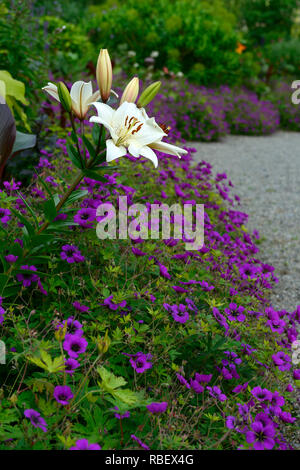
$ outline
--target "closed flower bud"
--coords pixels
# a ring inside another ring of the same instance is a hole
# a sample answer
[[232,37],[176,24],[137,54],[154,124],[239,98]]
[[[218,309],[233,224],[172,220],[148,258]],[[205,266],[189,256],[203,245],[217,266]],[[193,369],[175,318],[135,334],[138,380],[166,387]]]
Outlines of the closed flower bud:
[[96,72],[96,76],[102,100],[104,103],[107,102],[111,92],[112,78],[112,67],[110,57],[107,49],[101,49],[99,55],[97,63]]
[[120,105],[124,102],[135,102],[137,98],[139,91],[139,79],[135,76],[128,84],[125,89],[121,98]]
[[104,337],[102,338],[98,338],[97,342],[98,350],[100,354],[103,354],[107,352],[111,343],[111,341],[109,337],[108,336],[108,330],[107,330]]
[[69,92],[66,86],[63,82],[59,82],[57,87],[58,97],[59,95],[59,100],[64,109],[68,112],[71,112],[72,108],[72,100]]
[[65,321],[63,325],[59,325],[57,330],[55,332],[55,337],[57,341],[61,342],[65,339],[67,328],[67,321]]
[[144,90],[141,95],[137,103],[138,108],[144,107],[152,101],[160,89],[161,83],[162,82],[158,81],[153,83]]

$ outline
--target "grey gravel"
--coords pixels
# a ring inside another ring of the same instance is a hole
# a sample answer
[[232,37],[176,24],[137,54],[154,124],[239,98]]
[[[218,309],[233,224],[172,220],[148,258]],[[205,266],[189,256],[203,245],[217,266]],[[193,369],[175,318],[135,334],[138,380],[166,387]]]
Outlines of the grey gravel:
[[274,308],[292,311],[300,304],[300,158],[300,133],[286,132],[279,132],[269,136],[229,136],[221,142],[215,143],[199,143],[189,142],[188,146],[196,148],[198,153],[194,154],[195,161],[205,160],[213,165],[214,173],[225,171],[234,185],[233,193],[241,197],[241,210],[249,214],[248,229],[253,230],[258,230],[261,238],[260,251],[260,258],[265,262],[274,266],[279,280],[271,295],[271,302]]

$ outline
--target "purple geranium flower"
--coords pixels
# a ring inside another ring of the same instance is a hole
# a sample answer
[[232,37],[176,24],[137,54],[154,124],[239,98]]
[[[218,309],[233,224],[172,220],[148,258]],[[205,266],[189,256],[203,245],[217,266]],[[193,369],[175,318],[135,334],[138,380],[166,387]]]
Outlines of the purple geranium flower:
[[80,363],[75,359],[71,357],[65,360],[65,373],[69,374],[70,376],[73,375],[74,371],[80,366]]
[[209,392],[209,393],[212,397],[216,398],[222,402],[226,400],[227,400],[227,398],[225,394],[223,394],[220,388],[216,386],[211,387],[207,386],[206,388]]
[[81,254],[80,250],[74,245],[66,245],[62,246],[62,251],[60,254],[62,260],[66,260],[69,264],[83,262],[85,258]]
[[[118,413],[115,413],[114,416],[118,419],[120,420],[125,418],[129,418],[130,417],[130,413],[131,412],[127,411],[126,412],[122,414]],[[117,411],[119,411],[119,408],[116,406],[113,408]]]
[[86,439],[81,439],[76,441],[76,445],[70,448],[69,450],[81,450],[79,451],[86,450],[101,450],[101,447],[97,444],[89,444],[88,440]]
[[274,438],[275,432],[274,427],[270,425],[264,426],[261,421],[255,421],[252,425],[252,430],[246,432],[246,441],[249,443],[253,443],[253,448],[256,450],[269,450],[273,448],[275,444]]
[[9,263],[11,264],[16,262],[18,258],[18,256],[12,254],[8,254],[10,255],[5,256],[5,260]]
[[0,208],[0,222],[5,225],[6,225],[11,218],[11,211],[8,209]]
[[77,358],[79,354],[85,353],[88,343],[85,338],[78,334],[67,334],[65,338],[65,340],[63,344],[63,349],[68,353],[70,357],[75,358]]
[[133,434],[132,433],[131,438],[134,440],[145,450],[149,450],[151,449],[136,436]]
[[87,312],[89,309],[89,307],[81,304],[77,301],[76,301],[72,304],[74,308],[78,311],[82,313]]
[[180,374],[178,373],[176,373],[176,375],[178,379],[181,384],[186,386],[186,388],[190,389],[191,387],[187,380]]
[[54,391],[53,395],[57,402],[63,405],[68,405],[70,401],[73,397],[74,396],[69,386],[56,386],[54,390]]
[[113,295],[110,296],[103,300],[105,301],[104,302],[103,305],[107,306],[112,310],[114,311],[118,309],[119,308],[125,308],[127,303],[126,302],[124,299],[122,302],[118,303],[113,302]]
[[149,354],[145,354],[141,352],[137,353],[132,355],[130,354],[124,353],[122,354],[126,355],[130,357],[130,363],[137,373],[142,373],[146,370],[152,368],[152,364],[150,361],[153,355]]
[[[30,286],[32,282],[36,282],[39,280],[39,276],[36,274],[34,274],[29,272],[19,273],[16,277],[19,282],[23,282],[22,283],[24,287],[28,287]],[[33,271],[31,272],[37,271],[37,268],[35,266],[23,265],[20,269],[26,271]]]
[[230,321],[237,321],[241,322],[245,321],[246,318],[243,312],[245,310],[243,306],[239,306],[235,303],[230,303],[228,308],[225,308],[224,311]]
[[74,222],[78,223],[81,227],[88,228],[92,228],[94,220],[96,219],[96,210],[92,208],[82,208],[84,209],[80,209],[74,217]]
[[198,393],[202,393],[204,390],[204,386],[208,383],[209,383],[212,377],[212,374],[207,375],[196,373],[194,379],[191,379],[190,382],[191,386],[197,394]]
[[277,365],[279,370],[284,371],[289,370],[291,367],[291,358],[286,354],[282,351],[280,351],[273,355],[272,356],[273,362]]
[[186,306],[183,304],[179,304],[179,306],[175,305],[173,305],[171,309],[172,315],[175,321],[181,323],[186,323],[189,319],[189,314],[186,309]]
[[149,405],[147,405],[147,408],[151,413],[156,414],[165,412],[168,406],[168,403],[166,402],[154,402]]
[[296,380],[300,380],[300,369],[295,369],[293,372],[293,378]]
[[272,393],[267,389],[265,388],[263,389],[259,386],[257,386],[252,389],[251,393],[257,400],[261,402],[266,401],[271,401],[272,397]]
[[25,409],[24,416],[29,419],[30,419],[31,423],[34,427],[38,427],[44,431],[45,432],[47,432],[47,424],[45,420],[41,417],[40,413],[36,411],[33,409],[27,409],[26,411]]

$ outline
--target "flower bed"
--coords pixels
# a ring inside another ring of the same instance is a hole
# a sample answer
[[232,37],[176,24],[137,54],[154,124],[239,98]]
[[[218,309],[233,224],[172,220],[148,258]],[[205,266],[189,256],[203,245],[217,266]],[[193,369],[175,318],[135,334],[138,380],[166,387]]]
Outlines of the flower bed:
[[[297,337],[296,325],[300,319],[300,306],[292,312],[276,311],[268,303],[268,293],[276,279],[273,267],[258,260],[258,233],[249,234],[245,227],[248,216],[236,207],[240,199],[232,194],[232,184],[225,173],[214,175],[210,163],[203,161],[193,166],[193,149],[188,147],[180,159],[157,152],[159,167],[155,169],[150,161],[128,155],[113,165],[104,163],[102,175],[98,177],[86,168],[86,178],[68,188],[71,170],[69,156],[78,165],[69,140],[62,132],[58,137],[56,148],[44,148],[37,170],[39,174],[25,191],[17,182],[6,182],[0,194],[1,261],[2,265],[0,309],[1,337],[7,346],[6,367],[1,367],[0,448],[13,449],[238,449],[290,449],[289,436],[293,431],[293,410],[294,388],[299,382],[299,370],[292,366],[292,347]],[[144,239],[100,240],[96,234],[96,209],[101,202],[117,205],[118,196],[127,196],[127,203],[188,204],[204,203],[205,207],[205,245],[199,250],[186,249],[186,241],[172,238],[165,240]],[[78,148],[93,164],[93,150],[86,137],[94,136],[99,124],[84,120],[85,138],[79,133]],[[164,129],[172,114],[166,106],[156,112],[156,120]],[[168,141],[176,145],[181,133],[173,127],[168,134]],[[60,196],[66,191],[70,196],[68,200]],[[55,107],[51,104],[48,108],[55,114]]]

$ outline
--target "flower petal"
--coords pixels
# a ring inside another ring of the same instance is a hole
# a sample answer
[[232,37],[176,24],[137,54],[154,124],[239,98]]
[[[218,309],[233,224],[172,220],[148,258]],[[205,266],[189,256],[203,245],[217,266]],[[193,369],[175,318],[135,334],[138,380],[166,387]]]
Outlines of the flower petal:
[[156,169],[158,165],[158,160],[156,155],[154,151],[150,148],[146,146],[145,146],[139,149],[139,151],[140,155],[152,161],[155,167]]
[[106,156],[106,161],[109,162],[110,162],[116,159],[125,155],[126,155],[127,152],[125,147],[123,146],[117,147],[114,143],[112,139],[108,139],[106,142],[106,147],[107,151]]
[[70,91],[70,95],[72,99],[73,100],[78,104],[82,103],[86,103],[87,99],[93,94],[92,87],[92,82],[76,81],[72,86]]
[[48,85],[42,88],[43,91],[44,89],[47,93],[58,101],[60,101],[59,98],[58,94],[57,87],[56,85],[50,82],[48,82]]
[[187,154],[187,151],[178,147],[174,145],[169,144],[165,142],[159,141],[161,142],[155,142],[149,145],[152,148],[167,154],[174,155],[180,158],[180,154]]

